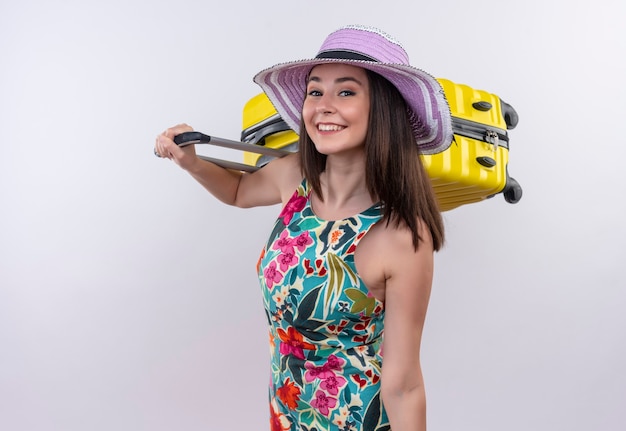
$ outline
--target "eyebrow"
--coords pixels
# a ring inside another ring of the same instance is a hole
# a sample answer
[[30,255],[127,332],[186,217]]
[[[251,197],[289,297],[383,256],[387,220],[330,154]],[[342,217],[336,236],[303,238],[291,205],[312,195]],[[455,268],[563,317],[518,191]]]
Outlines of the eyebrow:
[[[346,77],[341,77],[334,80],[335,83],[354,82],[363,87],[363,83],[357,79],[353,77],[348,76]],[[321,82],[320,78],[316,76],[310,76],[307,82],[307,83],[312,81],[315,82]]]

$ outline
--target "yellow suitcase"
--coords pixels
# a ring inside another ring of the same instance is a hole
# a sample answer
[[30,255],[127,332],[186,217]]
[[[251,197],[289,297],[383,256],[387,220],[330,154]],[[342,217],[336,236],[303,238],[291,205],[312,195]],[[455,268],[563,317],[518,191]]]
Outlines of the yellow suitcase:
[[[497,95],[460,84],[456,84],[446,79],[438,79],[443,88],[451,108],[454,139],[450,147],[444,152],[422,156],[424,165],[431,179],[441,210],[446,211],[462,205],[478,202],[500,193],[508,203],[516,203],[521,199],[522,189],[518,182],[508,175],[509,143],[508,130],[512,129],[518,124],[518,116],[513,107],[503,101]],[[292,151],[297,151],[298,137],[280,117],[267,97],[262,93],[252,98],[245,104],[243,112],[243,128],[241,140],[247,143],[268,148]],[[246,151],[243,158],[244,164],[259,167],[271,160],[272,156],[258,154]]]

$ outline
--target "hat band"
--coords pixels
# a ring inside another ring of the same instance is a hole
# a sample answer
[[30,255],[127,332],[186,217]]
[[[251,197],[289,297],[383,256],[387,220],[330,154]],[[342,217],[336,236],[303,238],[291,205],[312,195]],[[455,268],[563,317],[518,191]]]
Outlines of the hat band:
[[352,51],[340,50],[331,50],[320,52],[316,57],[316,59],[332,59],[355,60],[377,62],[378,60],[360,53]]

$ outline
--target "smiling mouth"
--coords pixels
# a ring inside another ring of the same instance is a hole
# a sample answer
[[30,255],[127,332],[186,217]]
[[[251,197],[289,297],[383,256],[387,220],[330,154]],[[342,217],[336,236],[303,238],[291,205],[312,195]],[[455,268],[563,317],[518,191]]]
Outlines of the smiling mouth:
[[344,126],[328,124],[318,124],[318,130],[323,131],[339,131],[344,129],[346,127]]

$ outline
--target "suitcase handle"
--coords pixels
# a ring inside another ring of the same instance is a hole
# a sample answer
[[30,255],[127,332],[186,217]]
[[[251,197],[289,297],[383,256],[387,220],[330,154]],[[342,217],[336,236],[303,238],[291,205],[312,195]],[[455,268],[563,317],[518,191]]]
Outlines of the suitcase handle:
[[[200,132],[194,131],[190,132],[185,132],[175,136],[173,140],[179,147],[195,144],[209,144],[222,147],[269,156],[275,158],[279,158],[291,153],[290,151],[275,149],[238,141],[215,137],[210,136]],[[200,155],[197,155],[200,159],[214,163],[224,168],[248,172],[253,172],[259,169],[258,167],[236,162],[229,161]]]
[[243,142],[210,136],[200,132],[194,131],[192,132],[184,132],[174,137],[174,142],[181,147],[193,144],[208,144],[242,151],[255,153],[275,157],[282,157],[291,153],[287,151],[265,147]]
[[271,123],[266,126],[248,133],[242,132],[242,141],[253,144],[258,145],[264,145],[264,141],[266,137],[279,132],[290,131],[291,129],[284,120],[280,120],[282,121]]

